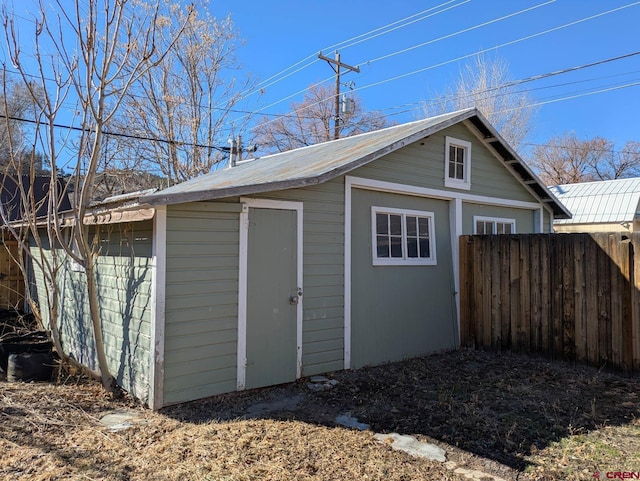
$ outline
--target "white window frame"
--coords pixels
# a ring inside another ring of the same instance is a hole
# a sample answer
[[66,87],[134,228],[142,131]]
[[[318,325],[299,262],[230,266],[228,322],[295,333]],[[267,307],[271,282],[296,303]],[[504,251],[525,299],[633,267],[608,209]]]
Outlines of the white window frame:
[[474,235],[478,235],[477,228],[477,222],[489,222],[493,223],[492,234],[497,234],[497,225],[498,223],[511,225],[511,234],[516,234],[516,220],[511,218],[490,217],[482,216],[473,216],[473,231]]
[[[372,258],[372,263],[374,266],[405,265],[437,265],[436,250],[434,213],[427,211],[413,210],[393,208],[377,206],[371,206],[371,234],[372,242],[371,246]],[[389,214],[402,216],[402,258],[379,258],[377,255],[377,241],[376,214]],[[428,220],[429,236],[429,249],[430,257],[426,258],[411,258],[407,257],[407,244],[406,221],[406,216],[426,218]]]
[[[444,183],[446,187],[459,189],[470,190],[471,186],[471,143],[457,138],[446,136],[445,141]],[[461,148],[464,150],[463,173],[463,179],[451,178],[449,175],[450,153],[450,148],[452,146]]]

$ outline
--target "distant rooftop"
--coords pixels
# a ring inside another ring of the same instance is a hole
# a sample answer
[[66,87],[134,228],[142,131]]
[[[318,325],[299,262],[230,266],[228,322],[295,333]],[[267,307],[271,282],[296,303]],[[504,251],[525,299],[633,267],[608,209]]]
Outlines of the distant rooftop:
[[636,216],[640,199],[640,178],[611,180],[559,185],[550,187],[551,192],[560,200],[573,215],[572,219],[555,219],[556,224],[591,224],[632,222]]

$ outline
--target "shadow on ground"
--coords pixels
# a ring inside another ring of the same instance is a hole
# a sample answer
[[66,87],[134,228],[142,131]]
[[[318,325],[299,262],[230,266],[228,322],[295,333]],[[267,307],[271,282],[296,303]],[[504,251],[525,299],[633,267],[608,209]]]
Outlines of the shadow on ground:
[[336,426],[336,416],[348,413],[359,421],[370,425],[374,432],[422,435],[508,466],[519,471],[526,466],[525,457],[568,435],[584,433],[605,426],[624,425],[640,417],[640,380],[615,375],[592,368],[516,355],[463,350],[374,367],[334,373],[327,377],[339,381],[333,388],[317,391],[310,389],[307,378],[288,385],[220,396],[167,408],[162,411],[165,415],[184,421],[197,423],[212,420],[227,420],[248,417],[285,420],[296,420],[328,426]]

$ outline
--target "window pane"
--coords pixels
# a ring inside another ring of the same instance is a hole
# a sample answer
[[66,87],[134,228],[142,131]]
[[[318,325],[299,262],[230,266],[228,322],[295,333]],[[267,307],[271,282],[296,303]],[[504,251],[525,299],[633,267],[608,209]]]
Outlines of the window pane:
[[402,217],[399,215],[389,215],[390,221],[390,231],[391,235],[396,236],[401,236],[402,234]]
[[401,258],[403,257],[402,252],[402,238],[400,237],[391,237],[391,257],[394,258]]
[[388,216],[387,214],[377,213],[376,216],[376,233],[379,234],[388,234]]
[[419,235],[422,237],[428,237],[429,235],[429,223],[428,218],[424,217],[420,217],[422,218],[418,218],[419,226],[418,224],[419,230]]
[[412,237],[416,237],[417,235],[417,218],[412,216],[406,216],[407,236]]
[[478,221],[478,224],[477,233],[483,235],[493,234],[494,233],[495,223],[491,221]]
[[389,258],[390,256],[389,238],[386,236],[377,236],[377,258]]
[[450,145],[449,148],[449,157],[450,163],[455,164],[456,160],[456,148],[454,145]]
[[504,223],[506,224],[503,224],[503,233],[506,234],[511,234],[512,232],[512,224],[508,223]]
[[419,257],[422,258],[429,258],[430,256],[429,241],[427,238],[420,238],[419,241],[420,254]]
[[410,258],[417,258],[418,256],[418,239],[416,238],[408,238],[407,241],[407,257]]
[[457,164],[456,178],[462,180],[464,179],[464,149],[460,147],[456,147],[456,166]]

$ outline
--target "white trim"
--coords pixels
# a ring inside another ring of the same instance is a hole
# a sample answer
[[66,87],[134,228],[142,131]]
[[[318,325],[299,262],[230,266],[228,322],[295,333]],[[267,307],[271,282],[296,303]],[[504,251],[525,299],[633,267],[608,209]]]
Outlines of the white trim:
[[351,247],[352,231],[351,227],[352,217],[352,192],[351,194],[352,182],[351,177],[345,175],[345,184],[344,245],[344,341],[344,369],[347,370],[351,368],[351,277],[351,270],[352,256]]
[[[483,222],[492,222],[497,231],[497,223],[506,224],[510,224],[512,227],[512,231],[510,234],[516,234],[516,219],[512,218],[495,217],[481,216],[473,216],[472,223],[473,221],[473,234],[477,236],[477,226],[476,224],[478,221]],[[497,234],[497,232],[493,232],[490,234]],[[535,232],[535,225],[534,230]]]
[[247,305],[248,243],[248,231],[249,223],[248,216],[249,208],[247,204],[242,204],[242,209],[239,218],[239,242],[238,305],[237,362],[237,390],[244,390],[245,386],[247,361],[246,354]]
[[461,340],[461,336],[460,331],[461,327],[460,314],[461,310],[460,305],[459,252],[459,239],[463,232],[462,215],[462,199],[455,199],[450,201],[449,210],[451,241],[452,263],[454,286],[454,295],[456,311],[456,317],[458,329],[458,346],[460,346]]
[[[444,174],[444,187],[468,190],[471,190],[471,148],[472,144],[470,142],[448,136],[445,136],[445,151]],[[463,179],[458,179],[449,177],[450,149],[451,145],[464,149],[463,170]]]
[[[534,226],[534,231],[537,233],[544,233],[544,209],[541,207],[539,210],[539,224],[538,226]],[[553,227],[551,227],[551,231],[553,232]]]
[[[371,241],[372,263],[375,266],[412,266],[410,265],[430,266],[437,265],[434,212],[384,207],[382,206],[371,206]],[[377,241],[376,216],[378,213],[385,214],[396,214],[401,215],[402,219],[401,229],[402,243],[402,258],[381,258],[377,257]],[[407,257],[407,246],[406,219],[406,216],[425,218],[428,220],[429,246],[429,252],[430,256],[426,258],[411,258]]]
[[297,269],[296,276],[299,301],[296,306],[296,378],[300,378],[302,374],[302,330],[303,306],[303,203],[299,202],[241,197],[239,201],[243,204],[240,216],[240,229],[239,273],[238,320],[237,386],[238,391],[245,389],[246,375],[247,294],[248,268],[248,241],[249,219],[249,208],[259,208],[296,211],[297,237],[296,241],[297,247]]
[[152,245],[152,279],[150,347],[149,404],[150,408],[154,410],[160,409],[163,405],[165,328],[166,278],[166,244],[167,222],[167,206],[158,206],[155,210]]
[[347,185],[353,187],[392,193],[447,200],[459,199],[464,202],[496,206],[511,207],[532,210],[537,210],[541,207],[540,203],[504,199],[460,192],[447,191],[429,188],[425,188],[402,184],[356,177],[346,176],[347,181]]

